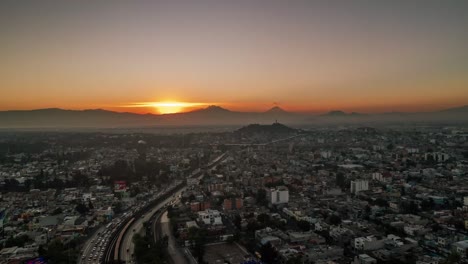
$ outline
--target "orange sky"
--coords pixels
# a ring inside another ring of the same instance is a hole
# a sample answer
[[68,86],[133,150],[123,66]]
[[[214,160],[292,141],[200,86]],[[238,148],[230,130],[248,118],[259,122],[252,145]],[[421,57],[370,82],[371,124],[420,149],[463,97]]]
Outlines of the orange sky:
[[466,1],[377,1],[324,4],[320,1],[272,1],[267,5],[256,0],[250,1],[183,3],[175,1],[129,2],[104,1],[85,3],[34,1],[0,2],[0,110],[49,108],[82,109],[100,108],[141,113],[157,113],[162,111],[156,107],[124,107],[134,103],[178,101],[199,105],[178,109],[184,111],[213,104],[240,111],[264,111],[276,105],[290,111],[311,112],[324,112],[332,110],[367,112],[410,111],[429,111],[468,104],[468,21]]

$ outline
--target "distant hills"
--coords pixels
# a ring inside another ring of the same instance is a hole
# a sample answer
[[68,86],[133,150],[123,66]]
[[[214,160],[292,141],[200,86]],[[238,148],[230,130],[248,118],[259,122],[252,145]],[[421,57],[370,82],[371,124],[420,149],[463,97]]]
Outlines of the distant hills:
[[416,122],[427,123],[468,123],[468,105],[459,107],[430,112],[410,113],[400,112],[375,114],[355,113],[348,113],[339,110],[331,111],[325,114],[310,114],[290,112],[276,106],[264,112],[245,112],[233,111],[217,106],[210,106],[206,108],[183,113],[168,114],[160,115],[150,114],[120,113],[101,109],[79,110],[67,110],[55,108],[46,109],[28,110],[0,111],[0,128],[71,128],[76,127],[81,128],[85,127],[100,128],[125,127],[185,126],[214,126],[256,124],[268,124],[279,122],[286,124],[302,124],[306,125],[321,124],[381,123],[412,123]]
[[247,135],[264,134],[273,135],[286,134],[298,132],[298,130],[292,128],[282,124],[276,122],[270,125],[254,124],[247,125],[235,131],[237,133],[243,135]]

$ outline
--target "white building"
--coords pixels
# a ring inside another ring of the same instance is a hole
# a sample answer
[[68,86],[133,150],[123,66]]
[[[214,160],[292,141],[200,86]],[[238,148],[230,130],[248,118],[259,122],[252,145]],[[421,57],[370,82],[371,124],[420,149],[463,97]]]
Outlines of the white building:
[[327,159],[332,157],[332,152],[329,150],[324,150],[326,151],[321,151],[320,153],[321,157]]
[[289,202],[289,190],[284,186],[280,186],[275,189],[273,188],[268,191],[268,194],[269,202],[274,205],[277,204],[284,204]]
[[350,187],[351,191],[351,193],[353,193],[355,194],[361,191],[364,191],[369,190],[369,185],[367,180],[357,180],[355,181],[351,181]]
[[385,245],[386,239],[381,239],[380,241],[377,237],[373,236],[366,236],[368,237],[363,237],[355,238],[354,241],[354,248],[358,250],[365,250],[363,251],[382,249]]
[[370,175],[372,175],[372,179],[375,180],[379,181],[383,181],[383,179],[384,179],[382,174],[379,172],[375,172]]
[[204,224],[209,225],[221,225],[223,224],[221,215],[219,211],[215,210],[208,209],[208,210],[198,212],[199,220],[203,222]]
[[419,153],[419,149],[417,148],[408,148],[406,149],[408,153]]
[[456,242],[452,244],[452,249],[456,251],[457,253],[461,255],[462,258],[466,258],[468,250],[468,240],[466,240],[462,241]]

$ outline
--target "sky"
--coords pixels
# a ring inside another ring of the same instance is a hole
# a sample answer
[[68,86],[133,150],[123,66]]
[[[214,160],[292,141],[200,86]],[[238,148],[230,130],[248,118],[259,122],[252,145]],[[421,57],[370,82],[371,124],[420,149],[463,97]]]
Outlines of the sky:
[[405,111],[427,111],[468,104],[468,0],[437,1],[428,0],[358,1],[278,1],[274,0],[204,1],[13,1],[0,1],[0,110],[49,108],[82,109],[102,108],[116,111],[145,112],[162,112],[161,104],[168,102],[184,102],[176,111],[213,104],[240,111],[262,111],[277,105],[290,111],[321,112],[336,110],[370,112]]

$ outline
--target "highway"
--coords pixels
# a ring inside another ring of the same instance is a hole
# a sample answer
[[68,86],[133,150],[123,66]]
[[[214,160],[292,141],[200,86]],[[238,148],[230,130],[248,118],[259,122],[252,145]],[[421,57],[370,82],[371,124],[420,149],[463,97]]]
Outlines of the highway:
[[89,262],[89,258],[91,255],[93,246],[93,242],[97,240],[97,239],[104,231],[106,229],[105,226],[102,226],[91,236],[85,244],[84,248],[82,250],[82,257],[79,258],[77,262],[78,264],[87,263],[91,263]]
[[[101,263],[108,263],[116,261],[124,261],[127,263],[133,263],[132,254],[134,250],[132,239],[134,232],[141,232],[144,222],[149,220],[154,213],[172,200],[174,196],[177,196],[183,192],[186,188],[186,181],[184,181],[172,186],[155,200],[150,203],[146,203],[137,210],[133,212],[133,215],[126,217],[113,231],[109,239],[110,243],[106,241],[105,251],[103,248],[103,255]],[[209,169],[215,166],[225,158],[227,154],[227,151],[216,158],[207,165],[203,169]],[[196,178],[201,179],[204,175],[202,169],[196,169],[188,178]]]
[[118,222],[118,225],[112,229],[111,233],[106,241],[105,246],[101,250],[103,251],[102,255],[101,263],[109,263],[117,261],[121,258],[121,248],[122,242],[126,240],[127,231],[130,230],[133,232],[133,228],[134,223],[138,223],[141,219],[141,218],[145,219],[145,213],[151,211],[151,209],[159,204],[166,199],[170,198],[175,191],[185,185],[185,182],[177,182],[179,183],[174,183],[164,192],[159,194],[149,201],[143,202],[131,211],[129,211],[125,217],[122,217],[122,220]]
[[168,238],[168,246],[167,250],[170,257],[172,261],[172,263],[177,264],[187,264],[188,262],[178,246],[174,236],[173,236],[169,221],[169,219],[167,216],[167,211],[165,211],[160,219],[160,226],[161,236],[162,238],[165,234]]
[[[123,235],[122,242],[120,248],[120,259],[126,263],[133,263],[132,255],[134,251],[134,246],[132,238],[135,233],[140,233],[144,232],[143,223],[148,221],[151,219],[152,215],[156,213],[159,209],[163,208],[165,204],[169,203],[174,198],[171,196],[164,200],[160,203],[154,207],[142,217],[135,220],[129,228],[127,232]],[[183,188],[176,192],[174,196],[178,196],[187,188],[183,186]],[[128,248],[128,253],[127,251]]]
[[[133,234],[136,232],[143,232],[143,223],[150,220],[151,218],[156,212],[174,199],[173,197],[177,197],[186,190],[185,186],[179,190],[171,197],[169,197],[154,207],[147,213],[145,214],[143,218],[138,219],[130,226],[129,231],[123,237],[121,246],[120,251],[120,259],[128,263],[133,263],[132,255],[134,251],[134,245],[132,241]],[[206,167],[210,168],[216,165],[226,157],[227,153],[223,153],[208,164]],[[200,168],[195,170],[188,178],[198,177],[200,180],[203,176],[202,170]],[[166,230],[166,233],[171,231],[170,230]],[[166,217],[167,220],[167,213],[165,213]],[[175,246],[175,241],[173,241],[173,242]],[[178,261],[174,263],[179,263]],[[180,263],[185,263],[184,261]]]

